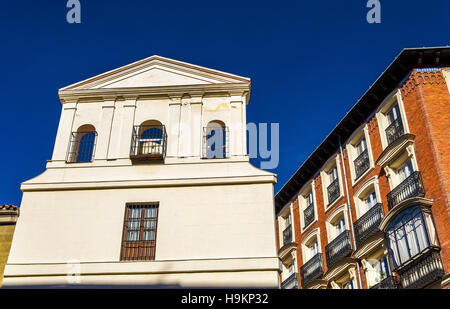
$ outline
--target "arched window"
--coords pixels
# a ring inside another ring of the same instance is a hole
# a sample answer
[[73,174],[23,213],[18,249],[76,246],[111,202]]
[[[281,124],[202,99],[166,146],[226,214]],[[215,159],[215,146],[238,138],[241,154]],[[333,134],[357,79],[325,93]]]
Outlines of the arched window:
[[166,133],[165,126],[156,120],[150,120],[146,121],[139,126],[135,126],[133,132],[133,138],[131,148],[131,157],[135,159],[161,159],[165,157],[166,147]]
[[72,132],[71,139],[68,152],[67,161],[69,163],[81,163],[92,162],[95,149],[97,133],[94,126],[90,125],[82,125],[76,132]]
[[389,225],[386,231],[387,240],[390,253],[394,267],[398,267],[420,253],[425,249],[429,247],[430,243],[425,221],[420,206],[414,206],[400,212]]
[[208,159],[217,158],[228,158],[228,131],[226,125],[221,121],[216,120],[208,123],[207,127],[204,130],[204,151],[203,156]]

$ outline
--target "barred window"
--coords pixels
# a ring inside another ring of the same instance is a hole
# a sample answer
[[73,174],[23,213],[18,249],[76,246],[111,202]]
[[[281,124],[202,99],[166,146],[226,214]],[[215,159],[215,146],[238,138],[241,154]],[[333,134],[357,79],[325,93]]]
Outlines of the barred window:
[[151,204],[131,204],[127,205],[126,209],[124,225],[121,258],[122,261],[133,261],[154,260],[155,258],[158,211],[159,206],[156,202]]
[[94,154],[97,136],[97,133],[92,125],[84,125],[79,128],[76,132],[72,132],[71,138],[66,161],[69,163],[75,163],[92,162]]

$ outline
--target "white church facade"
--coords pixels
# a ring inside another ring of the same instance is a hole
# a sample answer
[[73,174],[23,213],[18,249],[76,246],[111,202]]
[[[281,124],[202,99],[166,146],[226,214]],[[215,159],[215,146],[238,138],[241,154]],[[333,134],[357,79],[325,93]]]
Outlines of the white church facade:
[[[97,76],[59,90],[62,110],[52,157],[42,174],[22,184],[23,196],[21,210],[4,276],[3,286],[84,284],[89,285],[149,285],[159,287],[247,287],[279,288],[279,260],[277,254],[273,192],[276,175],[256,168],[250,164],[246,144],[246,108],[249,101],[251,86],[250,79],[158,56],[148,58]],[[213,136],[224,144],[210,142]]]

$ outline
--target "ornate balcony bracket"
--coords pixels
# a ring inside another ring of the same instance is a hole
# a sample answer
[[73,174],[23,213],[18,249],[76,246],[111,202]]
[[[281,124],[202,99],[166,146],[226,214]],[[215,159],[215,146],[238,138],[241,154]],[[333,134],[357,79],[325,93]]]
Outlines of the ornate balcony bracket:
[[293,242],[289,243],[280,248],[279,253],[279,258],[283,261],[285,261],[289,259],[291,253],[297,250],[298,245],[296,242]]

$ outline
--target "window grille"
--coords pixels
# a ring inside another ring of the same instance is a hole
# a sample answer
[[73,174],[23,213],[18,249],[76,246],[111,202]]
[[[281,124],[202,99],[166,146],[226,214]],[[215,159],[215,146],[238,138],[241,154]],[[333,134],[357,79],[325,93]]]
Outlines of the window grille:
[[121,261],[138,261],[155,260],[156,243],[157,225],[159,205],[156,203],[154,204],[133,204],[127,205],[126,210],[124,223],[121,256]]
[[72,132],[67,155],[66,162],[69,163],[77,163],[92,162],[95,150],[96,143],[97,137],[97,132],[93,131],[88,132]]

